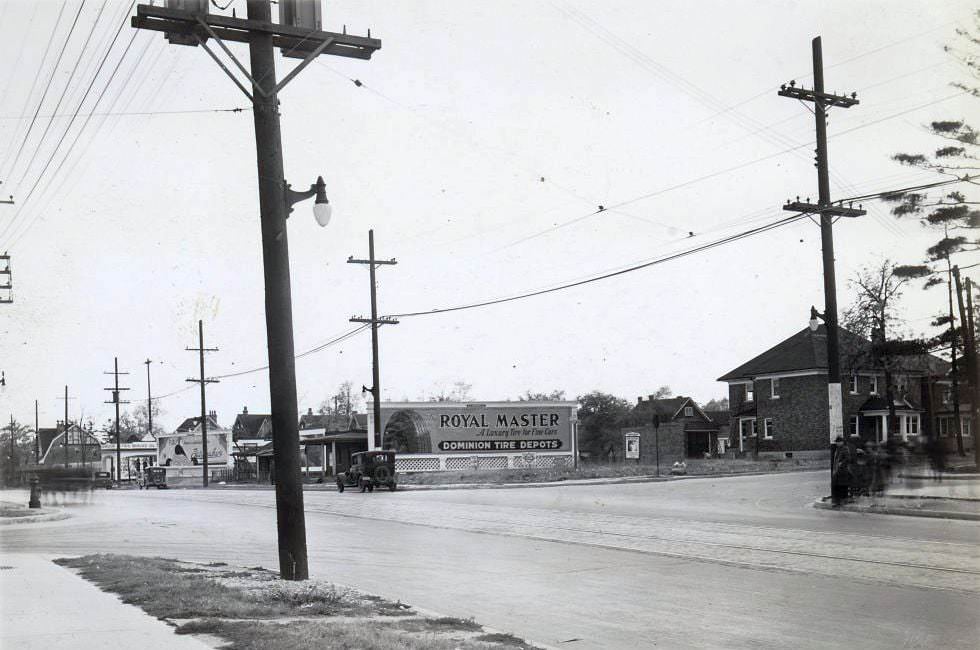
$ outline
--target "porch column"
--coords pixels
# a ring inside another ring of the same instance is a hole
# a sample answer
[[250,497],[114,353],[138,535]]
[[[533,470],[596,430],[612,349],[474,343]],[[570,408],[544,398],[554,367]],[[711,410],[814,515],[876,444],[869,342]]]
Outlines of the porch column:
[[881,416],[881,433],[882,438],[881,442],[887,441],[889,435],[888,426],[888,418],[887,414]]
[[326,480],[326,468],[328,459],[327,454],[326,448],[326,444],[322,442],[321,447],[321,475],[322,479]]

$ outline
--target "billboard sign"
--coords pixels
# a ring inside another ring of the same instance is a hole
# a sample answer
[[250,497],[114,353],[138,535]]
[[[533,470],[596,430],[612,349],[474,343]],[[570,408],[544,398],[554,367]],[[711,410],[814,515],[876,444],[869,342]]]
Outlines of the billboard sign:
[[[203,465],[203,449],[201,432],[192,432],[158,437],[158,465],[183,466]],[[208,465],[223,465],[228,463],[228,431],[223,431],[208,433]]]
[[577,402],[523,402],[488,404],[436,403],[390,403],[381,405],[384,436],[383,446],[404,453],[459,454],[484,453],[573,453],[573,431]]

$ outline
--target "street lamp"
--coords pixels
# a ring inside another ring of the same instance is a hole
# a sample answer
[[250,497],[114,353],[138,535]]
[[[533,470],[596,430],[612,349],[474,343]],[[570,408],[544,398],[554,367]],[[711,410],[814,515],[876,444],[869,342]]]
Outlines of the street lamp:
[[319,176],[315,184],[311,185],[309,190],[305,191],[293,191],[289,183],[285,183],[285,193],[284,198],[286,205],[286,211],[287,217],[292,211],[292,207],[294,204],[309,198],[315,195],[315,200],[313,208],[314,216],[318,224],[322,227],[327,226],[332,215],[332,208],[327,198],[325,190],[325,183],[321,175]]

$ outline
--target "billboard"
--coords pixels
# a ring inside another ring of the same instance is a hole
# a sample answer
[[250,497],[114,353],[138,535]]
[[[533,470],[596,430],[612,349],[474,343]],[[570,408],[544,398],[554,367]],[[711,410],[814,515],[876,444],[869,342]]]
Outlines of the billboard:
[[[192,432],[158,437],[157,463],[161,465],[178,466],[184,466],[203,465],[203,449],[201,432]],[[208,465],[223,465],[228,463],[228,432],[224,431],[208,432]]]
[[436,403],[382,403],[383,447],[406,453],[460,454],[473,453],[519,453],[538,452],[573,453],[573,431],[577,406],[576,402],[522,402],[502,403],[486,404]]
[[639,433],[631,432],[624,434],[625,459],[640,459],[640,443],[641,437]]

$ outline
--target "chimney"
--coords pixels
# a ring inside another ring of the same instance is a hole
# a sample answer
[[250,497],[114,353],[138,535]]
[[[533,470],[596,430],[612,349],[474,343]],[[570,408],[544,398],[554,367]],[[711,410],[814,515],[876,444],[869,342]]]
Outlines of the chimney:
[[243,406],[243,407],[242,413],[247,416],[248,412],[247,406]]
[[208,414],[209,418],[215,422],[216,425],[217,423],[216,410],[210,410]]
[[312,416],[313,414],[313,409],[310,407],[308,410],[307,414],[308,416]]

